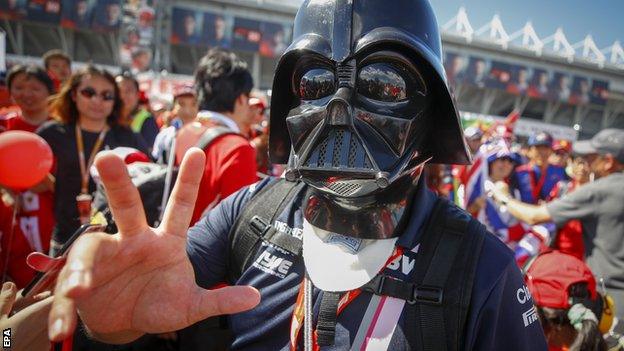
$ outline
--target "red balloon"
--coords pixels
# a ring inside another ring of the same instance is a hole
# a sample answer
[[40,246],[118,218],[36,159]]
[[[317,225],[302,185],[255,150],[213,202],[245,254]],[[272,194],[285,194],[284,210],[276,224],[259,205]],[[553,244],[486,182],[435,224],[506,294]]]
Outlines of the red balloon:
[[0,185],[9,188],[20,191],[28,189],[43,181],[52,168],[53,160],[53,156],[52,151],[46,141],[39,136],[33,133],[22,131],[8,131],[0,134]]

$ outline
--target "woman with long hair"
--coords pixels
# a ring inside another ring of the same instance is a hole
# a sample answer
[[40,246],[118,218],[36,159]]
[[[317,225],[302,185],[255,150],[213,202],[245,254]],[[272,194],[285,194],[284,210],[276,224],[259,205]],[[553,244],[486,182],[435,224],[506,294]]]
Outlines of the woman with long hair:
[[89,171],[97,152],[122,146],[135,148],[147,154],[148,149],[143,140],[120,122],[120,114],[122,103],[114,77],[107,71],[89,65],[73,74],[69,80],[63,85],[51,104],[52,115],[56,120],[44,125],[38,132],[51,146],[55,159],[54,174],[58,180],[55,184],[55,212],[56,224],[52,237],[51,252],[55,253],[76,229],[83,223],[87,222],[90,214],[92,194],[97,188],[91,177]]

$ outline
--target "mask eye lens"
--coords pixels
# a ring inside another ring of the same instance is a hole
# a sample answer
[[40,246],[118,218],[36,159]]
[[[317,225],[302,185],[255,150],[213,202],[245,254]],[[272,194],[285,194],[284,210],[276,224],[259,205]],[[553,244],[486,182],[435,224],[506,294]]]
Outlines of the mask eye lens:
[[299,84],[299,95],[302,100],[316,100],[327,96],[331,94],[335,91],[335,79],[334,74],[332,71],[325,69],[312,69],[303,75]]
[[389,64],[381,63],[374,63],[364,67],[359,71],[358,78],[358,93],[370,99],[382,102],[401,102],[407,100],[407,85],[405,81],[398,71]]

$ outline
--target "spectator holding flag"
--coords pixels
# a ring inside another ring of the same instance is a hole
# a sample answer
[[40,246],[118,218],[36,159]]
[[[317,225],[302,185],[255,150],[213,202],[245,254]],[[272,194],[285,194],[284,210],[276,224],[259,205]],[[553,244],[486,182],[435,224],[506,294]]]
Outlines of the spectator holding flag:
[[482,146],[475,157],[475,161],[469,172],[469,178],[466,185],[466,197],[467,211],[480,221],[515,253],[516,260],[520,266],[530,257],[538,253],[539,251],[549,239],[549,232],[541,228],[532,228],[519,221],[502,206],[486,196],[486,183],[491,182],[502,182],[507,184],[515,166],[515,158],[506,140],[500,137],[496,137]]

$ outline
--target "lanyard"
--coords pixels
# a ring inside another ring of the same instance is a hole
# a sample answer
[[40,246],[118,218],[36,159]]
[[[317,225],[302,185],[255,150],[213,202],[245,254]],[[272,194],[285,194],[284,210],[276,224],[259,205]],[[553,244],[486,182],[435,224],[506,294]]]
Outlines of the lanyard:
[[[306,303],[305,303],[307,291],[306,286],[308,282],[307,274],[301,283],[291,321],[290,340],[290,351],[296,351],[299,335],[306,318],[311,319],[312,313],[312,307],[306,308]],[[337,315],[338,315],[354,300],[360,295],[361,291],[360,289],[356,289],[347,292],[342,296],[338,304]],[[398,258],[403,255],[403,249],[397,246],[393,253],[384,266],[381,271],[384,269]],[[312,333],[312,350],[305,349],[305,351],[319,351],[320,347],[317,343],[317,335],[316,330]],[[310,295],[313,292],[309,291]]]
[[537,203],[547,176],[548,171],[548,167],[546,167],[546,168],[543,172],[540,168],[541,175],[540,173],[540,178],[537,184],[536,185],[535,179],[535,170],[533,167],[530,172],[531,177],[532,193],[534,201]]
[[94,161],[95,156],[99,150],[102,145],[107,132],[107,126],[101,131],[95,144],[92,150],[87,164],[86,162],[85,164],[84,147],[83,139],[82,135],[82,131],[78,123],[77,123],[75,127],[76,138],[78,155],[80,167],[81,175],[81,194],[88,194],[88,189],[89,175],[88,170],[91,166]]

